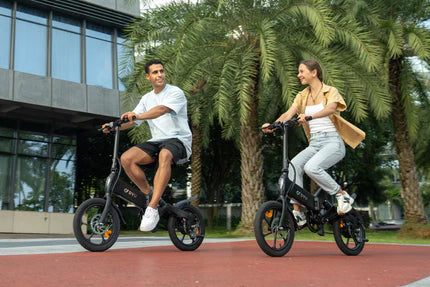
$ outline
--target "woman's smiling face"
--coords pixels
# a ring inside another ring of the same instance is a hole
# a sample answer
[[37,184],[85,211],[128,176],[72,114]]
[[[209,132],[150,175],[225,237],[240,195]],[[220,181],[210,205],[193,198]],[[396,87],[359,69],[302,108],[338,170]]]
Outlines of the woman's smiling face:
[[316,73],[315,69],[314,72],[311,72],[306,65],[302,64],[300,64],[298,70],[298,74],[297,76],[300,81],[302,85],[309,84],[314,77],[315,77],[314,73]]

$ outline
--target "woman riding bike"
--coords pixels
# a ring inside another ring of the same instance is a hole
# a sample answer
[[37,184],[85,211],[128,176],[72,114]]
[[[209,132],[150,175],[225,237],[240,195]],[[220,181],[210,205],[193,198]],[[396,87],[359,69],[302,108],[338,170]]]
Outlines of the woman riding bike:
[[[341,117],[340,112],[346,110],[346,104],[336,88],[327,85],[323,83],[322,69],[316,60],[305,60],[300,63],[297,76],[302,85],[309,85],[306,89],[298,93],[291,107],[276,120],[282,122],[291,119],[294,115],[299,114],[298,121],[303,127],[309,142],[309,146],[294,157],[289,168],[289,178],[293,181],[295,176],[296,184],[303,188],[303,178],[304,172],[324,190],[331,195],[335,195],[338,203],[337,212],[341,215],[348,213],[354,200],[347,192],[342,190],[340,185],[325,171],[345,157],[345,142],[354,149],[365,137],[365,133]],[[299,227],[306,225],[306,217],[299,204],[295,200],[291,200],[294,207],[293,214]],[[271,124],[265,123],[262,127],[263,133],[272,133],[273,129],[266,128]],[[310,116],[311,122],[305,119]]]

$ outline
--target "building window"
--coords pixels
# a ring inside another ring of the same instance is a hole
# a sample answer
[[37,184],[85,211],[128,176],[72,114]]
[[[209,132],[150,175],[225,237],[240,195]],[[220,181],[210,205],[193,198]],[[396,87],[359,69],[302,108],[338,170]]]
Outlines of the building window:
[[31,123],[21,122],[20,128],[0,127],[0,209],[7,210],[26,210],[71,213],[73,212],[73,204],[76,152],[76,141],[74,136],[51,135],[47,131],[50,126]]
[[117,37],[117,53],[118,73],[118,90],[123,91],[125,91],[125,85],[127,78],[127,70],[129,63],[127,60],[126,53],[125,39],[121,37]]
[[111,89],[113,88],[113,72],[112,57],[113,53],[112,44],[112,30],[104,27],[88,23],[86,31],[86,84],[99,86]]
[[76,140],[69,137],[53,137],[52,142],[51,164],[50,168],[51,180],[49,198],[48,211],[52,212],[73,213],[74,188],[75,176],[76,148]]
[[76,82],[81,82],[81,61],[80,21],[57,15],[53,15],[52,28],[52,77],[59,79]]
[[12,3],[0,0],[0,28],[1,26],[0,33],[0,68],[9,69],[10,45],[11,18],[11,13]]
[[43,11],[37,10],[23,6],[18,6],[16,14],[15,56],[15,65],[14,69],[18,71],[34,74],[42,76],[46,76],[47,72],[47,13]]

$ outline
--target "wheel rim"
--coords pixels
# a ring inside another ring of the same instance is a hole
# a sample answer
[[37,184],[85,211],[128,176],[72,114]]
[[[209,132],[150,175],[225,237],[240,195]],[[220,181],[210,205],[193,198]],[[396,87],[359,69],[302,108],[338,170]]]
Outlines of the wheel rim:
[[364,231],[361,225],[354,224],[354,223],[346,218],[344,219],[340,219],[338,225],[339,223],[340,236],[343,243],[345,247],[351,250],[356,250],[360,248],[364,242],[364,240],[365,236]]
[[177,238],[182,244],[187,245],[193,245],[198,239],[201,232],[200,229],[200,224],[199,220],[195,215],[192,223],[188,222],[186,219],[182,218],[177,218],[177,220],[175,226],[175,234]]
[[100,224],[100,218],[103,211],[104,206],[92,205],[94,206],[90,206],[84,211],[80,220],[81,224],[82,235],[84,236],[85,240],[89,242],[94,245],[102,245],[111,239],[113,232],[113,220],[112,215],[109,211],[105,218],[105,222]]

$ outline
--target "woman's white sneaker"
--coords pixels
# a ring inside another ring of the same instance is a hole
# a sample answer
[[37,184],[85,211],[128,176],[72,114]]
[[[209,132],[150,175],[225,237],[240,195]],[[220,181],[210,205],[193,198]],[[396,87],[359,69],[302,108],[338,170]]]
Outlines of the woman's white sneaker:
[[296,221],[298,226],[301,227],[305,225],[307,221],[306,222],[306,217],[304,213],[300,211],[293,210],[293,215]]
[[352,209],[352,205],[354,201],[355,200],[351,197],[349,195],[347,192],[344,192],[344,194],[339,194],[341,193],[336,194],[336,198],[338,202],[337,211],[339,215],[342,215],[347,213]]

